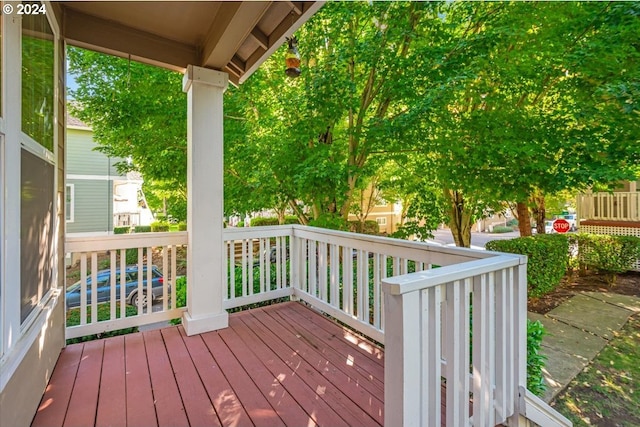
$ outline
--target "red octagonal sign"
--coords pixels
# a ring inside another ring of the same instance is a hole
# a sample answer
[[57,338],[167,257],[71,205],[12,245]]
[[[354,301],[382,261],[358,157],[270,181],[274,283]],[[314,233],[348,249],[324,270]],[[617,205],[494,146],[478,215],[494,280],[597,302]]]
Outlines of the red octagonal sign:
[[553,228],[556,232],[561,233],[566,233],[570,228],[570,223],[564,219],[558,219],[553,222]]

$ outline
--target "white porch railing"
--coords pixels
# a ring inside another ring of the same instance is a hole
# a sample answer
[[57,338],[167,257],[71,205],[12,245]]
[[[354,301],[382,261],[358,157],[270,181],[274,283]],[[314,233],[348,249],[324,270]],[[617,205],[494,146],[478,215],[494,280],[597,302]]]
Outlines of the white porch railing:
[[[66,327],[66,339],[154,323],[180,317],[184,308],[176,308],[176,292],[175,281],[177,269],[177,248],[187,244],[187,232],[174,233],[147,233],[92,237],[67,237],[65,250],[71,256],[72,260],[79,259],[80,267],[79,306],[67,309],[67,319],[74,310],[79,311],[79,325]],[[102,280],[98,280],[98,276],[107,280],[108,297],[97,297]],[[98,320],[98,312],[108,305],[109,313],[108,319]],[[74,283],[68,279],[66,300],[68,308],[71,299],[70,288]],[[162,280],[154,277],[153,266],[157,267],[162,275]],[[145,298],[136,298],[135,294],[147,296]],[[133,307],[127,302],[136,302],[137,306]],[[156,296],[154,302],[150,295]],[[134,289],[130,286],[133,279]],[[135,271],[135,275],[128,274]]]
[[584,194],[578,196],[578,211],[580,219],[597,220],[622,221],[640,221],[640,192],[615,192],[613,193],[599,192],[598,193]]
[[[446,425],[491,426],[504,422],[514,425],[525,425],[526,418],[552,426],[572,425],[567,420],[526,391],[526,258],[516,255],[441,246],[295,225],[270,227],[232,228],[224,230],[226,278],[223,306],[227,309],[283,297],[303,300],[375,340],[385,345],[385,425],[441,425],[441,386],[446,383]],[[112,250],[112,265],[116,265],[118,249],[121,261],[126,248],[138,248],[138,269],[143,265],[144,257],[152,248],[171,255],[161,268],[171,278],[175,277],[175,246],[186,244],[186,233],[146,233],[132,236],[114,236],[89,241],[67,239],[67,251],[82,252],[85,261],[100,251]],[[113,325],[119,328],[180,316],[181,310],[174,307],[175,296],[165,292],[162,310],[158,314],[139,309],[136,316],[96,323],[94,318],[79,327],[68,328],[67,336],[78,336]]]

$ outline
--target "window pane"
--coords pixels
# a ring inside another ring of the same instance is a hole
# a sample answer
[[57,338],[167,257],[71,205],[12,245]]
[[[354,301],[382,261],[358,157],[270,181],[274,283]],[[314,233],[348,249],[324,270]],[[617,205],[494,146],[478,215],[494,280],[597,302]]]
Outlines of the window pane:
[[[54,95],[54,44],[53,33],[45,15],[37,14],[24,14],[22,18],[22,131],[49,150],[53,152]],[[39,2],[24,2],[39,4]]]
[[53,278],[52,273],[54,263],[53,254],[54,224],[54,169],[53,165],[23,149],[21,155],[21,225],[20,230],[21,242],[20,246],[21,264],[21,321],[24,321],[43,296],[51,287]]

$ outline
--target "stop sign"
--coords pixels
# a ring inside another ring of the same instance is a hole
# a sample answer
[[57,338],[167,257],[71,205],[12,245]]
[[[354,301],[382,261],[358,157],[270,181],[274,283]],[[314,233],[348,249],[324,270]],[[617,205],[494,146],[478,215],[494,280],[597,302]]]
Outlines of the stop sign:
[[570,228],[570,223],[564,219],[556,219],[553,223],[553,228],[556,232],[561,233],[566,233]]

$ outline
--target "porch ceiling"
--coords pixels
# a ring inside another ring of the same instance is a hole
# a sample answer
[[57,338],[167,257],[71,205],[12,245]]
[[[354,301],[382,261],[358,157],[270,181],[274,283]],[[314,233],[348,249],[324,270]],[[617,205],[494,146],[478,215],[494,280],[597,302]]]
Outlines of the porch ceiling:
[[178,1],[103,2],[89,1],[62,1],[54,3],[62,19],[62,34],[69,44],[167,68],[182,71],[190,64],[227,72],[231,81],[236,84],[241,83],[284,42],[284,37],[291,34],[312,16],[321,6],[323,2],[261,1],[198,1],[194,2]]

